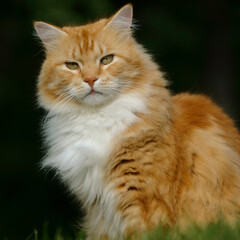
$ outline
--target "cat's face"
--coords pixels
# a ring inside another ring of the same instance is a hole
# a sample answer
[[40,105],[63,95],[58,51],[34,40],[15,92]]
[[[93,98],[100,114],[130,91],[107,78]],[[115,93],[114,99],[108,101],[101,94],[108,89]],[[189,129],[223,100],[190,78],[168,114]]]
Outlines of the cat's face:
[[47,50],[47,54],[39,79],[39,95],[40,101],[44,102],[43,105],[65,104],[90,105],[95,106],[103,104],[116,98],[121,94],[135,87],[135,79],[139,72],[140,64],[134,49],[134,41],[131,35],[130,27],[132,19],[132,7],[128,4],[110,19],[103,19],[95,23],[79,27],[71,27],[59,28],[40,22],[35,23],[35,27],[39,36],[45,45]]

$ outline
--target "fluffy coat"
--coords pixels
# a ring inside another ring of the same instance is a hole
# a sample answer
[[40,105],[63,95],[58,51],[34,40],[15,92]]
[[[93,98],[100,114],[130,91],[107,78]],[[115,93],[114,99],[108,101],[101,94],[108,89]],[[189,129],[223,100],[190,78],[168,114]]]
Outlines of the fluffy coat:
[[[45,143],[48,150],[43,166],[53,168],[57,171],[70,190],[84,206],[86,213],[84,224],[88,240],[113,239],[122,239],[135,233],[150,230],[159,224],[174,226],[179,226],[183,229],[191,223],[204,225],[221,217],[232,223],[239,216],[240,202],[240,136],[231,119],[207,97],[200,95],[180,94],[172,97],[167,88],[167,82],[159,68],[148,53],[134,39],[131,32],[132,6],[127,4],[109,19],[102,19],[94,23],[78,27],[65,27],[61,28],[41,22],[34,23],[36,30],[46,49],[46,57],[41,70],[38,83],[38,102],[48,111],[44,126]],[[102,57],[113,55],[113,61],[106,65],[102,64]],[[78,65],[78,69],[70,69],[66,66],[69,61]],[[97,78],[92,87],[87,80]]]

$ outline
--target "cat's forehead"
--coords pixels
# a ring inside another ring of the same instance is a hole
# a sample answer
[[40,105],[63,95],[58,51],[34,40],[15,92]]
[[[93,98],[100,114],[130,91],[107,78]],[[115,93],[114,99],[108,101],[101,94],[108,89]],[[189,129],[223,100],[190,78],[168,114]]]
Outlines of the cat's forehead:
[[74,27],[65,27],[62,29],[68,33],[68,40],[71,44],[70,48],[67,50],[71,51],[75,55],[88,56],[89,54],[91,55],[98,54],[102,54],[106,51],[107,47],[106,41],[104,41],[104,29],[107,19],[102,19],[100,21],[86,25],[82,26]]
[[107,19],[102,19],[96,22],[84,25],[72,27],[63,27],[63,29],[71,38],[75,38],[77,40],[86,41],[90,39],[96,39],[101,32],[103,31],[107,21]]

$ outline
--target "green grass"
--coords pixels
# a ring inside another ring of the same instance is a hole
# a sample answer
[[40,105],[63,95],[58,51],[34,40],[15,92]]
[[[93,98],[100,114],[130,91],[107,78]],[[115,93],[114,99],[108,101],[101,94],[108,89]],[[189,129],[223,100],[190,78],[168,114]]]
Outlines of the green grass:
[[77,228],[73,228],[75,229],[69,227],[68,231],[66,231],[65,227],[64,230],[60,227],[55,230],[54,231],[47,220],[43,225],[42,230],[40,230],[34,229],[32,232],[25,240],[84,240],[85,238],[85,234],[82,232],[77,231]]
[[182,233],[177,230],[165,229],[164,231],[162,228],[158,228],[150,234],[145,234],[139,239],[144,240],[239,240],[240,238],[240,225],[238,225],[234,227],[232,227],[223,223],[224,222],[218,222],[220,223],[211,224],[204,228],[200,228],[195,226],[191,227],[184,233]]
[[26,239],[27,240],[83,240],[85,239],[84,234],[83,232],[75,233],[74,236],[65,233],[65,235],[60,227],[59,230],[58,228],[53,236],[49,236],[51,235],[47,233],[42,234],[35,229],[33,231]]
[[34,229],[32,234],[30,234],[26,240],[83,240],[85,239],[84,234],[83,232],[77,233],[76,232],[75,236],[70,236],[66,234],[63,234],[62,230],[60,229],[61,228],[57,229],[54,235],[51,238],[49,234],[43,234],[39,233],[36,229]]
[[[218,222],[220,223],[211,224],[206,227],[202,229],[198,227],[194,226],[188,229],[186,233],[181,233],[177,230],[167,229],[163,229],[160,227],[156,228],[152,233],[147,234],[143,234],[139,240],[240,240],[240,224],[238,224],[234,227],[227,225],[222,222]],[[48,231],[48,227],[45,226],[41,232],[39,232],[36,230],[33,231],[26,240],[84,240],[85,238],[83,232],[75,232],[71,234],[67,234],[60,228],[55,231],[55,233],[51,234]]]

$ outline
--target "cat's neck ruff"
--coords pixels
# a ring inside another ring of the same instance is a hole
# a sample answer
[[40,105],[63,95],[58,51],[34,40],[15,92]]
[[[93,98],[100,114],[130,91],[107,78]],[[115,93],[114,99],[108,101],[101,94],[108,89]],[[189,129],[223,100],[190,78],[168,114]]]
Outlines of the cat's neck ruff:
[[107,232],[114,237],[116,232],[123,231],[124,225],[121,217],[116,215],[115,206],[115,201],[111,201],[115,196],[114,192],[105,186],[104,177],[104,164],[108,158],[117,135],[123,131],[129,126],[139,120],[135,113],[144,112],[147,110],[144,98],[139,95],[130,95],[126,96],[122,96],[114,102],[103,108],[98,111],[83,109],[77,113],[69,114],[56,114],[50,117],[45,125],[45,129],[46,143],[49,149],[48,153],[42,165],[56,169],[64,181],[68,183],[70,189],[77,197],[81,199],[85,207],[90,208],[93,203],[95,203],[95,210],[96,218],[91,223],[98,225],[101,217],[105,217],[105,225],[101,227],[103,232]]
[[[146,104],[142,96],[133,94],[129,95],[121,96],[116,100],[110,104],[99,109],[91,109],[83,108],[78,111],[74,111],[72,114],[68,113],[64,114],[53,114],[47,121],[44,126],[47,146],[49,149],[48,154],[42,165],[56,169],[61,174],[62,178],[70,183],[70,187],[73,192],[88,198],[87,195],[101,194],[95,189],[97,185],[101,190],[101,183],[102,173],[101,169],[111,151],[112,143],[115,136],[123,131],[129,126],[138,120],[136,113],[142,112],[146,112]],[[93,196],[87,201],[92,202],[96,196]],[[96,184],[94,189],[90,189]]]

